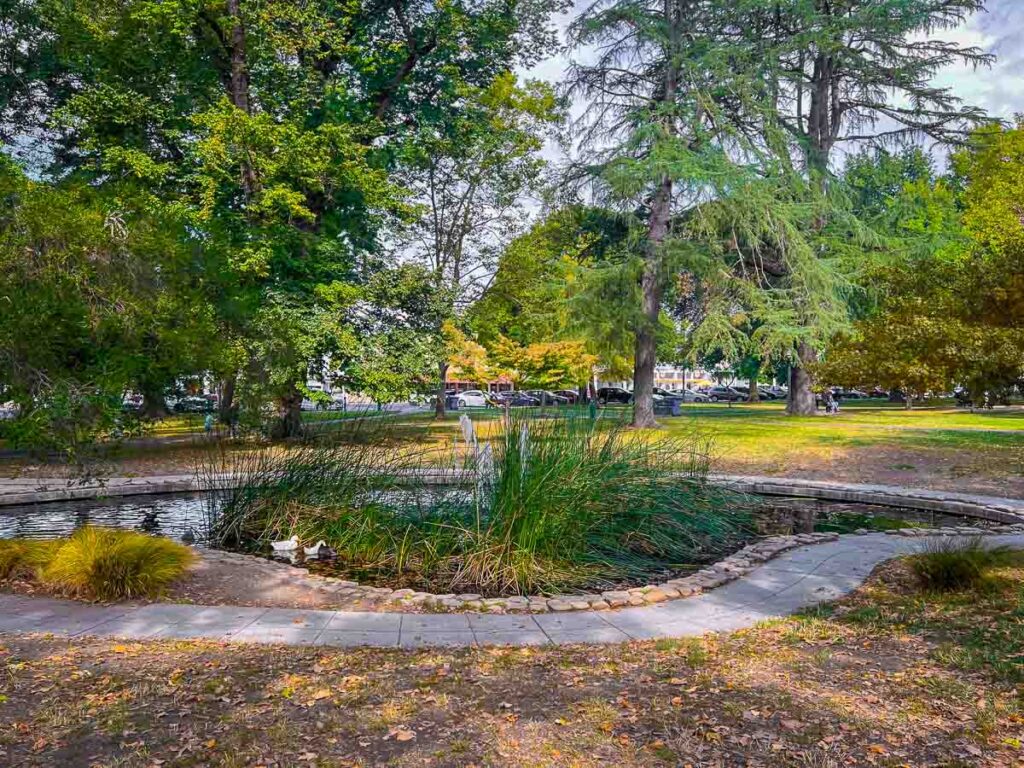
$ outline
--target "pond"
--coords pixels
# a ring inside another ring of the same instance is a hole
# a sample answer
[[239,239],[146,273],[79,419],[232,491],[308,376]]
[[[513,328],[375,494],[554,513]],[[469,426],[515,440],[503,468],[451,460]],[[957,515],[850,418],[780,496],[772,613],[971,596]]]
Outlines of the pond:
[[[64,501],[27,505],[0,507],[0,538],[22,537],[37,538],[64,536],[85,524],[128,528],[179,539],[189,530],[201,541],[210,500],[198,493],[129,496],[77,501]],[[772,497],[764,499],[758,519],[759,532],[765,534],[801,533],[819,531],[846,533],[861,529],[877,530],[922,526],[964,525],[964,518],[925,511],[870,505],[820,501],[812,499]],[[967,521],[975,525],[985,525],[985,521]]]

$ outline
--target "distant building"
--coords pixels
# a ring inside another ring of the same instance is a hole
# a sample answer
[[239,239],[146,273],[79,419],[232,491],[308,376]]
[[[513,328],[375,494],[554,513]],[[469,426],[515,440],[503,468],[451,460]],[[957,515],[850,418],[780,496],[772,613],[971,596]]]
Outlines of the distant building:
[[[688,368],[676,365],[659,364],[655,366],[655,386],[670,390],[677,389],[710,386],[716,383],[713,373],[702,368]],[[632,390],[634,382],[630,379],[626,380],[608,381],[599,378],[599,386],[617,386]]]

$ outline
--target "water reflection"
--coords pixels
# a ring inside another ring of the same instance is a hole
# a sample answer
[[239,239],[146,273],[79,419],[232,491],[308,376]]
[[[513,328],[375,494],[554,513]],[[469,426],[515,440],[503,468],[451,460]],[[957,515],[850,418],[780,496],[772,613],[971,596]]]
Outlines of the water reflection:
[[179,539],[190,530],[199,542],[205,527],[205,514],[204,499],[201,493],[135,496],[79,501],[64,501],[5,507],[0,507],[0,538],[24,537],[29,538],[45,538],[69,535],[77,528],[87,524],[111,527],[128,528]]

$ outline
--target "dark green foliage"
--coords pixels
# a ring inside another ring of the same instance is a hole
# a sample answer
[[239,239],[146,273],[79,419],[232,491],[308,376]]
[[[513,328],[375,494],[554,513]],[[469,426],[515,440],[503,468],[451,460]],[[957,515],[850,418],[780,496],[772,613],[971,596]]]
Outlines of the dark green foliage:
[[1005,548],[987,546],[983,538],[952,539],[943,537],[928,540],[921,552],[910,557],[909,562],[923,589],[942,592],[978,588],[984,584],[990,570],[1006,562],[1010,551]]

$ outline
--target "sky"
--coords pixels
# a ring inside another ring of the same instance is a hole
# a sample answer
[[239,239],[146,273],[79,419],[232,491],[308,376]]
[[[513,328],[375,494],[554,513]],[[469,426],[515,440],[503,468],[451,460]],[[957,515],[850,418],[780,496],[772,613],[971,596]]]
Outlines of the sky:
[[[975,47],[996,55],[996,62],[989,68],[976,69],[964,65],[952,66],[937,74],[934,84],[950,88],[965,103],[981,107],[992,116],[1012,121],[1016,112],[1024,113],[1024,0],[988,0],[986,11],[974,15],[958,28],[937,33],[934,37]],[[563,53],[544,60],[522,74],[527,77],[545,80],[557,85],[563,78],[568,60]],[[562,34],[575,12],[571,12],[555,19]],[[576,9],[586,7],[593,0],[577,0]],[[546,152],[551,160],[559,153],[552,145]],[[941,163],[946,153],[941,149],[934,149],[937,158]]]

